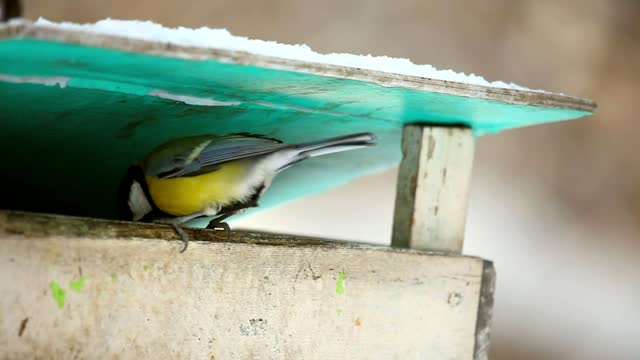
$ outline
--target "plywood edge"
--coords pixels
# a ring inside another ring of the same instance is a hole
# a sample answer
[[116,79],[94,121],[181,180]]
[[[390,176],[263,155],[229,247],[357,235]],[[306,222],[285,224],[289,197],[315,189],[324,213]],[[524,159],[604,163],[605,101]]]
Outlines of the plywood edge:
[[10,38],[20,36],[21,33],[30,26],[32,25],[32,22],[24,19],[19,19],[15,20],[12,20],[6,23],[0,22],[0,39]]
[[17,36],[16,28],[21,28],[20,36],[90,46],[102,47],[125,51],[178,58],[203,60],[207,59],[279,70],[299,72],[328,77],[362,81],[388,87],[394,87],[496,101],[513,104],[549,107],[574,110],[583,112],[587,115],[595,111],[597,105],[593,100],[552,93],[499,88],[448,81],[341,66],[278,58],[231,50],[178,45],[162,42],[134,39],[116,36],[54,28],[23,21],[18,25],[4,25],[13,28],[13,33],[4,34],[0,27],[0,38]]
[[[56,215],[7,210],[0,210],[0,242],[3,234],[12,235],[18,235],[27,239],[32,238],[55,237],[80,238],[98,241],[102,239],[113,239],[125,241],[132,239],[140,239],[175,242],[178,249],[181,239],[171,227],[164,225],[119,221],[91,218]],[[420,256],[443,257],[455,257],[471,259],[475,261],[482,261],[479,257],[457,255],[397,248],[381,245],[322,239],[289,235],[240,231],[232,231],[229,239],[223,231],[189,228],[185,228],[186,232],[192,241],[204,244],[220,243],[233,244],[243,244],[268,246],[340,248],[346,249],[380,251],[411,254]]]
[[474,350],[474,360],[487,360],[489,355],[490,335],[491,323],[493,314],[494,296],[496,276],[495,269],[492,262],[484,260],[483,267],[481,284],[479,302],[476,323],[476,336]]

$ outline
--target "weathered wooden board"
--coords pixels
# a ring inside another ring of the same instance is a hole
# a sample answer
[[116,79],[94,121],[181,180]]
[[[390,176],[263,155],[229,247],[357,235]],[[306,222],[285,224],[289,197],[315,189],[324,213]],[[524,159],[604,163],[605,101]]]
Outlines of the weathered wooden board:
[[404,128],[403,137],[403,157],[399,170],[395,206],[392,240],[392,245],[422,250],[452,252],[458,253],[462,251],[468,199],[474,152],[474,139],[470,128],[452,127],[428,127],[417,125],[409,125]]
[[188,232],[197,241],[183,254],[178,253],[180,246],[172,230],[165,227],[0,211],[0,281],[3,295],[0,299],[0,358],[16,358],[229,359],[464,359],[483,358],[488,310],[479,306],[481,296],[491,296],[493,272],[491,264],[475,257],[452,256],[345,243],[233,232],[231,240],[218,239],[213,231],[195,230]]

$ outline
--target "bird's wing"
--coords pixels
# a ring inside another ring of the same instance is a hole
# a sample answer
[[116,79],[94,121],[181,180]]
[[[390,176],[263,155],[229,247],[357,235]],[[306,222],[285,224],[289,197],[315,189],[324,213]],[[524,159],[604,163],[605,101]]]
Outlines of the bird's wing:
[[145,162],[145,171],[149,175],[165,178],[186,177],[214,171],[223,163],[244,158],[268,154],[289,146],[281,143],[280,141],[262,136],[242,133],[243,134],[234,134],[217,137],[209,136],[200,136],[178,139],[164,144],[157,148]]

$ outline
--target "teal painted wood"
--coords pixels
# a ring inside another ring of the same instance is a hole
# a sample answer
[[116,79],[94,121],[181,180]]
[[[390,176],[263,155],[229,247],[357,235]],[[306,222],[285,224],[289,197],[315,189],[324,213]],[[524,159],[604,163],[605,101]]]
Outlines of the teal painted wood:
[[[0,152],[12,155],[3,159],[3,189],[13,189],[0,206],[28,210],[105,217],[114,217],[115,187],[126,167],[156,145],[170,138],[197,134],[245,131],[269,135],[287,142],[299,142],[360,131],[373,131],[380,137],[380,146],[314,159],[291,168],[280,175],[262,200],[262,208],[339,186],[355,178],[396,166],[400,159],[400,139],[402,126],[407,123],[463,124],[472,127],[476,134],[494,133],[506,129],[582,117],[591,113],[586,111],[540,106],[531,106],[394,87],[386,87],[367,82],[209,60],[187,60],[27,38],[0,40],[0,113],[1,119]],[[227,106],[199,106],[148,95],[157,90],[183,95],[233,103]],[[68,77],[65,87],[15,82],[16,77]]]

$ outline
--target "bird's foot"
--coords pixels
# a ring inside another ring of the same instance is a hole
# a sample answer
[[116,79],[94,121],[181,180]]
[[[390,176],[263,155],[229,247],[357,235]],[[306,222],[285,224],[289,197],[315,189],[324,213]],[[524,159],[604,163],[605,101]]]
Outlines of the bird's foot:
[[230,238],[230,231],[231,231],[230,227],[227,222],[220,221],[216,219],[212,219],[206,227],[206,229],[219,230],[224,230],[227,236],[227,240],[231,239]]
[[178,252],[184,253],[188,247],[188,245],[190,240],[188,234],[184,230],[181,225],[180,219],[158,219],[153,222],[160,224],[170,225],[180,237],[183,243],[183,248]]
[[189,237],[182,227],[178,224],[175,223],[171,224],[171,225],[179,236],[183,242],[183,248],[178,252],[183,253],[187,250],[189,243]]

